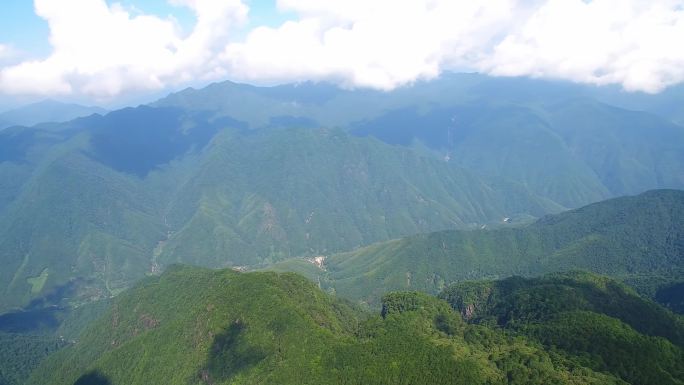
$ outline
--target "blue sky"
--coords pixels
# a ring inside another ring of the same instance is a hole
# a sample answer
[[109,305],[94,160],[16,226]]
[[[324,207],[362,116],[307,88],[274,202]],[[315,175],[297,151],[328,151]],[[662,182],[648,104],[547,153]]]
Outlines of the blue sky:
[[438,77],[442,72],[464,70],[496,76],[521,76],[555,79],[597,85],[618,85],[630,92],[657,93],[684,80],[684,0],[468,0],[133,0],[8,0],[0,3],[0,104],[50,98],[113,106],[131,100],[141,100],[189,86],[198,86],[225,79],[256,84],[271,84],[311,80],[333,82],[343,87],[366,87],[387,90]]
[[48,42],[49,30],[46,22],[35,14],[32,1],[22,0],[11,0],[2,3],[2,12],[0,12],[0,42],[6,43],[24,51],[28,52],[33,56],[50,54],[50,46]]
[[[35,14],[33,1],[27,0],[7,0],[0,5],[0,42],[7,44],[24,53],[26,57],[37,58],[48,56],[51,48],[48,40],[49,30],[47,22]],[[185,31],[190,31],[196,21],[195,16],[190,9],[170,4],[167,0],[132,0],[114,1],[110,0],[106,2],[110,4],[117,2],[128,8],[136,8],[147,14],[152,14],[164,17],[171,15],[176,18]],[[287,12],[278,11],[275,0],[260,0],[258,1],[250,1],[249,23],[243,31],[247,31],[253,27],[263,25],[275,27],[281,24],[293,15]]]

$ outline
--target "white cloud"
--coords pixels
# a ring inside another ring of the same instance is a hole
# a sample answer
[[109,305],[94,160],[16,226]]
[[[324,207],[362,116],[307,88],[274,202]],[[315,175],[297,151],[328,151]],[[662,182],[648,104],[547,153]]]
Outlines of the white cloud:
[[168,0],[176,5],[190,7],[197,16],[197,22],[190,35],[184,36],[173,19],[127,12],[121,5],[109,5],[103,0],[35,0],[36,12],[49,23],[53,53],[44,60],[28,61],[0,70],[0,92],[20,94],[81,94],[99,97],[113,97],[129,90],[162,90],[169,86],[202,79],[211,80],[223,78],[259,82],[278,82],[308,80],[332,80],[347,86],[368,86],[387,90],[420,79],[432,78],[447,70],[468,69],[496,75],[546,77],[596,84],[621,84],[625,89],[655,92],[684,80],[684,0],[482,0],[478,1],[428,0],[278,0],[278,8],[298,16],[278,27],[258,27],[248,32],[244,41],[231,41],[230,32],[237,26],[246,25],[248,7],[240,0]]
[[245,42],[229,44],[223,56],[232,74],[241,78],[255,80],[291,80],[303,77],[318,79],[336,79],[348,84],[388,89],[422,78],[433,78],[450,65],[466,63],[482,54],[481,48],[491,46],[492,40],[509,24],[510,15],[520,11],[511,0],[496,0],[484,2],[438,1],[350,0],[312,1],[281,0],[278,4],[281,8],[299,13],[302,17],[297,21],[288,22],[278,28],[257,28],[249,34]]
[[66,2],[50,0],[34,0],[36,13],[48,22],[50,30],[50,42],[53,48],[52,54],[44,60],[27,61],[4,69],[0,72],[0,89],[6,93],[27,94],[82,94],[103,98],[115,96],[126,90],[151,90],[160,89],[168,85],[212,74],[214,53],[227,43],[227,31],[234,25],[243,21],[248,9],[238,0],[181,0],[176,2],[194,9],[198,22],[188,37],[182,37],[180,29],[174,20],[147,15],[133,16],[119,4],[108,6],[104,0],[73,0]]
[[558,78],[593,84],[621,84],[625,89],[655,92],[684,80],[684,1],[646,1],[596,0],[589,2],[578,0],[550,0],[537,9],[529,18],[494,47],[493,52],[477,64],[480,69],[491,74],[515,76],[520,75]]
[[278,28],[261,28],[252,32],[244,43],[231,44],[224,54],[233,74],[249,80],[295,80],[301,77],[339,79],[346,83],[388,89],[422,78],[431,78],[445,70],[466,68],[494,75],[556,78],[591,84],[621,84],[625,89],[655,92],[684,80],[684,1],[614,0],[556,0],[540,1],[508,0],[480,1],[428,0],[421,1],[362,0],[279,0],[279,7],[301,14],[301,19]]

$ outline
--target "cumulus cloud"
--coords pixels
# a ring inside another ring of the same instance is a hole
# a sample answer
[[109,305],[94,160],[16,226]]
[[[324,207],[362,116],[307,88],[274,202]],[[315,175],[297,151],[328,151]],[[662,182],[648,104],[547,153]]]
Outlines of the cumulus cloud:
[[305,77],[338,79],[349,84],[388,89],[423,78],[431,78],[446,70],[465,68],[494,75],[554,78],[599,85],[620,84],[627,90],[655,92],[684,80],[684,1],[617,0],[477,1],[428,0],[424,1],[358,0],[279,0],[279,7],[299,13],[301,19],[276,28],[259,28],[252,32],[245,42],[228,45],[223,58],[231,65],[232,73],[247,79],[290,80]]
[[583,1],[577,0],[550,0],[543,4],[526,20],[493,48],[493,52],[475,65],[482,71],[498,75],[552,77],[599,85],[610,84],[622,84],[625,89],[649,92],[657,92],[668,86],[684,81],[684,13],[684,1],[640,1],[606,0]]
[[117,95],[126,90],[144,89],[149,90],[160,89],[170,84],[212,74],[216,70],[212,61],[215,52],[227,43],[227,32],[234,24],[242,22],[246,18],[247,8],[238,0],[176,0],[178,4],[188,6],[195,11],[197,18],[196,26],[187,37],[183,37],[179,27],[173,19],[165,19],[149,15],[132,15],[119,4],[109,5],[103,0],[73,0],[66,2],[50,0],[35,0],[34,5],[37,14],[48,22],[50,30],[50,43],[53,48],[52,54],[44,60],[27,61],[4,69],[0,72],[0,89],[6,93],[27,94],[83,94],[98,97],[108,97]]
[[590,84],[619,84],[628,90],[656,92],[684,80],[684,0],[496,0],[464,1],[442,0],[277,0],[278,8],[296,16],[278,27],[255,27],[239,41],[232,39],[231,31],[247,22],[249,0],[168,0],[173,4],[192,8],[197,16],[196,26],[185,36],[173,19],[149,15],[132,15],[120,5],[109,5],[103,0],[73,0],[66,2],[35,0],[36,13],[48,22],[53,52],[49,57],[6,67],[0,71],[0,93],[82,94],[100,97],[112,97],[129,90],[155,90],[200,79],[211,80],[223,78],[257,82],[279,82],[309,80],[330,80],[349,87],[362,86],[390,89],[422,79],[431,79],[448,70],[472,70],[499,76],[526,76],[563,79]]
[[282,0],[278,3],[281,8],[299,13],[302,17],[296,21],[287,22],[278,28],[257,28],[249,34],[245,42],[230,44],[222,55],[234,75],[247,79],[269,79],[278,80],[303,77],[318,79],[335,79],[349,84],[388,89],[423,78],[433,78],[447,67],[470,62],[483,54],[482,48],[490,46],[495,38],[503,32],[511,17],[523,9],[510,0],[495,0],[483,2],[448,1],[334,0],[324,2],[309,0]]

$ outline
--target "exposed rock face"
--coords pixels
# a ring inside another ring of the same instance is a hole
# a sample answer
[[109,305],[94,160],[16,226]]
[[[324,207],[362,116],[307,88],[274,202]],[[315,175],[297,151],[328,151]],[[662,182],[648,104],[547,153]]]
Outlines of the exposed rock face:
[[314,256],[316,257],[308,258],[307,260],[308,262],[313,264],[320,269],[325,271],[326,270],[325,265],[325,261],[326,257],[324,256]]
[[475,312],[475,308],[474,304],[469,304],[465,306],[462,311],[462,317],[466,320],[470,320],[473,316]]

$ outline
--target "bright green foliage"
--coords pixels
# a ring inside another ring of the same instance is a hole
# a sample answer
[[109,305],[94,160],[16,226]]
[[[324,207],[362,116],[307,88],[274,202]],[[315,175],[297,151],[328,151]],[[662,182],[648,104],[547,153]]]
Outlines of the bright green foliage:
[[240,274],[228,270],[214,271],[178,266],[171,268],[159,278],[147,278],[135,288],[119,296],[107,314],[82,334],[77,343],[51,356],[31,377],[30,384],[77,384],[92,381],[109,384],[339,384],[618,384],[615,378],[575,364],[569,367],[566,359],[556,353],[549,353],[520,337],[510,337],[498,330],[464,323],[445,301],[419,293],[397,293],[386,296],[383,316],[371,316],[353,309],[329,297],[304,278],[293,274],[257,273]]
[[352,252],[333,255],[325,261],[327,271],[320,271],[310,277],[335,290],[339,295],[376,303],[383,293],[392,290],[418,290],[435,293],[451,283],[466,280],[504,277],[514,275],[537,275],[551,272],[581,269],[608,275],[625,280],[643,292],[653,296],[653,286],[681,279],[684,266],[684,192],[673,190],[656,190],[632,197],[617,198],[559,214],[546,217],[526,227],[471,231],[447,231],[415,236],[369,246]]
[[384,296],[382,300],[382,316],[386,317],[391,314],[422,310],[432,314],[433,313],[444,314],[446,310],[443,305],[447,304],[440,302],[434,300],[434,297],[420,292],[393,292]]
[[684,353],[680,347],[675,346],[663,338],[646,336],[639,333],[624,323],[614,318],[592,312],[579,311],[575,312],[563,312],[541,323],[535,323],[522,328],[520,332],[539,340],[543,345],[566,351],[572,361],[600,372],[610,372],[634,385],[645,384],[673,385],[684,383]]
[[[134,290],[118,297],[108,313],[83,334],[76,345],[57,354],[53,358],[63,360],[64,369],[54,383],[73,383],[77,377],[91,369],[99,369],[116,383],[186,383],[190,380],[197,381],[205,375],[215,379],[233,377],[261,362],[267,354],[272,362],[279,362],[281,353],[289,351],[303,352],[299,360],[283,363],[289,367],[314,359],[334,333],[348,334],[345,328],[354,326],[354,317],[348,315],[344,307],[336,308],[331,301],[305,280],[291,275],[279,276],[272,274],[243,275],[229,271],[212,271],[172,266],[162,277],[146,279]],[[224,368],[215,364],[216,360],[232,363],[232,367]]]
[[466,282],[453,285],[440,295],[471,322],[486,325],[498,325],[512,332],[537,340],[548,349],[556,350],[574,364],[613,374],[632,384],[684,384],[684,321],[656,304],[640,297],[627,287],[607,278],[584,273],[572,273],[551,275],[533,279],[515,277],[499,281]]

